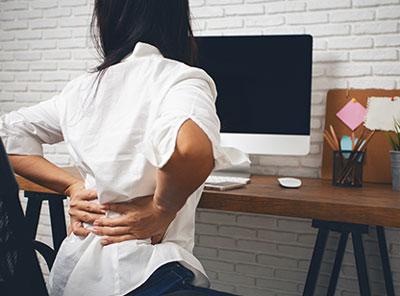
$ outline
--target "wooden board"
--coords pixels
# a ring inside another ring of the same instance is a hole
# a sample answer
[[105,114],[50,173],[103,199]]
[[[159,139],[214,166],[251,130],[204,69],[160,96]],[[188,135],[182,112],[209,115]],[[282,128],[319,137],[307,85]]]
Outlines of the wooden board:
[[[332,221],[396,227],[400,227],[400,202],[399,193],[392,190],[391,185],[366,183],[363,188],[345,188],[335,187],[327,180],[303,178],[303,186],[297,190],[281,188],[274,176],[252,176],[251,178],[251,183],[242,188],[229,191],[218,191],[204,190],[199,204],[199,208],[250,213],[317,219]],[[16,176],[21,190],[54,193],[54,192],[21,177]],[[79,177],[74,171],[74,167],[66,170]]]
[[[362,105],[366,106],[368,97],[374,96],[383,97],[387,97],[400,96],[400,90],[364,89],[366,90],[354,89],[335,89],[329,91],[327,95],[326,110],[325,127],[329,127],[331,123],[335,128],[336,132],[339,136],[351,134],[351,130],[335,115],[348,101],[347,94],[348,91],[349,98],[356,98]],[[391,172],[389,151],[391,148],[383,132],[376,132],[369,144],[367,148],[366,158],[363,178],[364,182],[387,183],[391,183]],[[332,150],[324,140],[322,167],[321,175],[323,179],[332,179]]]

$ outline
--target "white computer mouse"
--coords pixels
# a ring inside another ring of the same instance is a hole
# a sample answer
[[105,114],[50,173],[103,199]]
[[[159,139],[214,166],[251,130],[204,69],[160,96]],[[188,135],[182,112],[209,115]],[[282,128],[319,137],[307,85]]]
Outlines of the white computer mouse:
[[284,177],[286,178],[279,178],[277,179],[279,184],[283,187],[288,188],[297,188],[301,187],[302,183],[301,179],[289,177]]

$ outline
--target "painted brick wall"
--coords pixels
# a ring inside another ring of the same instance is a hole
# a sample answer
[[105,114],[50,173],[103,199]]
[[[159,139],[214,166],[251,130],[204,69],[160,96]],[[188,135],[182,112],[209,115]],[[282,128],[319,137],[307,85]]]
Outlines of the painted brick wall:
[[[271,0],[191,0],[195,31],[199,35],[266,34],[308,33],[314,36],[314,60],[313,73],[311,154],[305,157],[288,157],[252,156],[252,173],[318,177],[321,164],[321,148],[326,93],[328,89],[340,87],[365,88],[400,88],[400,0]],[[96,58],[90,41],[87,37],[91,11],[91,0],[70,0],[66,1],[46,0],[1,0],[0,8],[0,113],[31,105],[50,97],[60,91],[68,81],[96,64]],[[243,295],[301,295],[316,233],[310,226],[310,220],[202,210],[198,210],[195,252],[205,266],[215,288]],[[375,234],[373,230],[365,239],[373,295],[385,295]],[[359,295],[352,251],[350,242],[346,253],[336,296]],[[387,235],[396,288],[400,292],[400,231],[389,229]],[[318,284],[318,295],[324,295],[338,237],[334,235],[328,243],[329,247],[322,270],[323,274]],[[68,165],[70,160],[63,144],[45,147],[46,157],[61,165]],[[40,239],[51,243],[48,212],[45,206],[38,235]]]

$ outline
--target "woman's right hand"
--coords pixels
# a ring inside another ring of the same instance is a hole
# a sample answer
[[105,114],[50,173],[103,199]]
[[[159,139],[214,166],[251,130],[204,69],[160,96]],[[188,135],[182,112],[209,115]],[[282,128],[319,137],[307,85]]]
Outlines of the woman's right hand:
[[85,237],[91,232],[83,227],[83,222],[92,224],[96,219],[103,217],[106,212],[104,206],[90,201],[97,199],[97,192],[93,189],[86,189],[82,181],[77,181],[69,186],[65,191],[65,194],[70,197],[69,208],[68,212],[70,216],[70,224],[68,228],[68,235],[72,232],[76,235]]

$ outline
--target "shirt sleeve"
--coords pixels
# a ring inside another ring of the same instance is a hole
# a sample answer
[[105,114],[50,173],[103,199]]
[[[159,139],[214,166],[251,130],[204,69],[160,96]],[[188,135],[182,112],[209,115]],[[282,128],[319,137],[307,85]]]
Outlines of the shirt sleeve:
[[216,90],[213,81],[209,78],[196,77],[183,79],[172,86],[158,107],[157,115],[152,125],[146,132],[144,137],[144,141],[136,146],[138,152],[143,154],[152,165],[158,168],[163,167],[171,157],[175,149],[177,135],[181,126],[186,120],[190,119],[198,125],[208,137],[212,144],[215,165],[214,169],[221,169],[247,162],[250,162],[248,156],[243,152],[232,147],[222,147],[220,144],[220,122],[216,112],[215,102],[216,98]]
[[33,155],[43,155],[42,144],[52,144],[63,141],[63,136],[61,130],[57,104],[60,98],[58,94],[52,98],[30,107],[25,107],[15,111],[5,114],[0,117],[0,136],[3,141],[8,154]]

